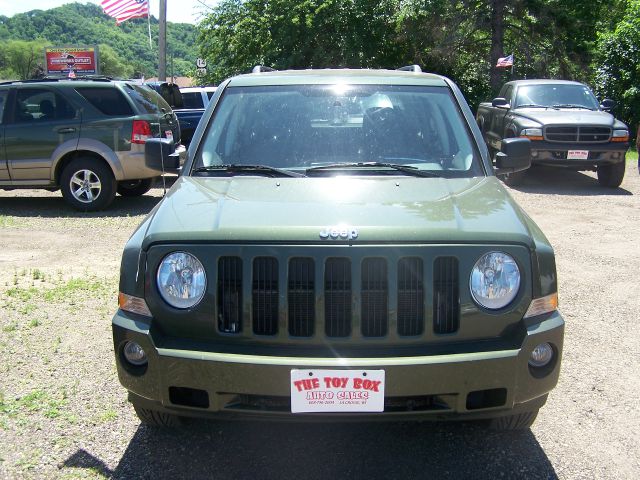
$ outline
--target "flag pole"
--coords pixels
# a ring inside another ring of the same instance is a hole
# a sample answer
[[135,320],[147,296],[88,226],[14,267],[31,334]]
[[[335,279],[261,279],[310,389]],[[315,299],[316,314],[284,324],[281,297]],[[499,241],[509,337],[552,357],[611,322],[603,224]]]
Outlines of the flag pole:
[[159,17],[159,57],[158,80],[162,82],[166,81],[166,7],[167,5],[166,0],[160,0]]
[[[150,5],[148,5],[147,20],[148,18],[148,35],[149,41],[150,51],[153,51],[152,40],[151,28],[150,19]],[[150,0],[149,0],[149,4],[150,2]]]
[[514,72],[515,58],[513,51],[511,55],[512,57],[511,74],[511,79],[513,79]]

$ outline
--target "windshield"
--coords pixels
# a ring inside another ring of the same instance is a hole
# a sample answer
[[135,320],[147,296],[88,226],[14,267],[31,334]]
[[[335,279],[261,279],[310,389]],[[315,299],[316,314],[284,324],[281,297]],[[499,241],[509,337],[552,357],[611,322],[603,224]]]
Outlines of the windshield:
[[541,84],[539,85],[526,85],[518,88],[515,107],[536,105],[548,107],[561,106],[568,106],[581,107],[594,110],[599,108],[598,101],[588,87],[583,85],[569,84]]
[[[257,165],[306,171],[316,167],[329,166],[325,171],[347,164],[376,162],[411,166],[436,172],[441,176],[481,176],[483,171],[466,123],[447,87],[386,86],[376,85],[294,85],[296,86],[230,87],[224,93],[194,163],[194,170],[219,165]],[[375,170],[376,165],[366,167]]]

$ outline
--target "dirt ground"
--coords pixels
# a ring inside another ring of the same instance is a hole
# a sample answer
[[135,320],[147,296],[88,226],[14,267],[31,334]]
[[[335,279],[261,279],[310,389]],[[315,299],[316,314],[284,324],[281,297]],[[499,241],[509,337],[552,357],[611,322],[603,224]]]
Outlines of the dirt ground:
[[508,434],[487,432],[477,425],[424,423],[316,424],[249,422],[198,422],[178,432],[158,431],[139,424],[116,377],[110,333],[110,318],[115,310],[120,256],[124,244],[142,218],[161,198],[162,188],[135,200],[118,197],[111,210],[97,214],[77,213],[66,206],[59,193],[29,190],[0,193],[0,478],[401,478],[500,478],[635,479],[640,477],[640,352],[638,339],[640,252],[640,175],[631,163],[621,189],[609,190],[599,187],[593,174],[539,168],[530,171],[524,185],[509,191],[541,227],[555,248],[559,279],[560,308],[567,323],[561,379],[530,431]]

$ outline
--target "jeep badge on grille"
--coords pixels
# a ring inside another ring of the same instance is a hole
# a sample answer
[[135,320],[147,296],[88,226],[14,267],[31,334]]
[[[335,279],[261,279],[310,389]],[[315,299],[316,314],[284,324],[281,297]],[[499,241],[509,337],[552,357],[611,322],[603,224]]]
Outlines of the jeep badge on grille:
[[358,230],[354,228],[347,226],[334,226],[332,227],[327,227],[320,231],[319,235],[321,239],[325,240],[329,239],[336,240],[340,239],[343,240],[355,240],[358,236]]

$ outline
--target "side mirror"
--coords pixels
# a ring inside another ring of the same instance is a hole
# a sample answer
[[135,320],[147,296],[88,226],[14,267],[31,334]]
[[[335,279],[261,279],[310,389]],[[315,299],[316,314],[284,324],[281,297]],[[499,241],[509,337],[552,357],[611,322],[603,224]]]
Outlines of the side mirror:
[[495,159],[495,173],[498,174],[512,173],[530,168],[531,164],[531,140],[524,138],[507,138],[502,140],[501,151],[496,154]]
[[492,100],[492,106],[494,107],[510,109],[510,105],[507,99],[501,97],[497,97]]
[[176,154],[176,148],[173,140],[165,138],[150,138],[145,143],[145,165],[149,168],[162,172],[169,170],[177,170],[180,166],[180,158],[178,154]]
[[616,102],[614,100],[610,99],[604,99],[601,103],[600,107],[604,110],[607,111],[608,111],[614,108],[616,104]]

